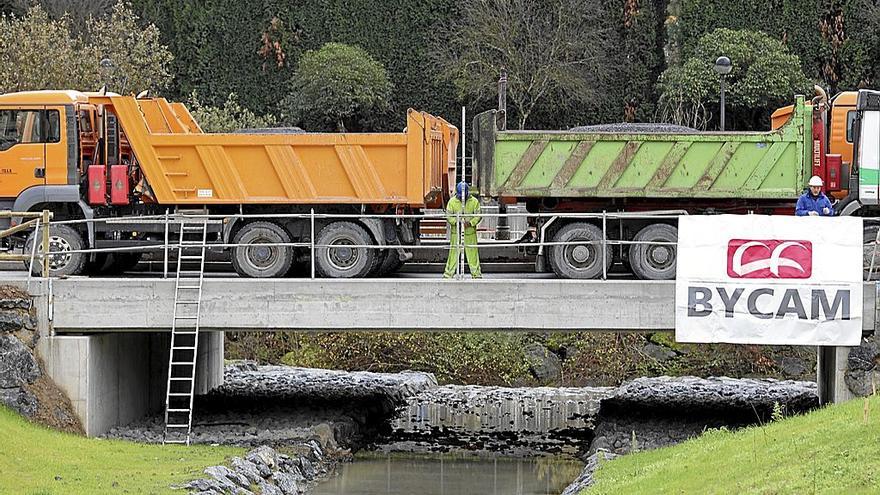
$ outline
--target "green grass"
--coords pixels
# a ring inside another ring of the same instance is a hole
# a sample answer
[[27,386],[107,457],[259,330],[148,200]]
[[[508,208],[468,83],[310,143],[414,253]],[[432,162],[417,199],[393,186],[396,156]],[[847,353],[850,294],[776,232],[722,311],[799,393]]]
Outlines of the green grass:
[[91,439],[55,431],[32,424],[8,409],[0,407],[0,494],[37,494],[41,495],[68,494],[108,494],[121,493],[138,494],[183,493],[170,489],[170,485],[198,478],[206,467],[222,463],[228,458],[242,453],[243,449],[224,447],[195,446],[191,447],[151,445],[120,441]]
[[581,493],[586,495],[613,494],[839,494],[880,493],[880,397],[874,396],[869,401],[869,418],[865,423],[863,398],[824,408],[808,414],[738,431],[712,430],[696,438],[676,446],[628,455],[602,464],[595,474],[596,485]]

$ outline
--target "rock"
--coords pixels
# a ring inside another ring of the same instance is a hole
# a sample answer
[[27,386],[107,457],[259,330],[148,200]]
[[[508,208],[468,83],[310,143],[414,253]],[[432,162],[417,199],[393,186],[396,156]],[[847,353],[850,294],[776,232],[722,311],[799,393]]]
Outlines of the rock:
[[289,474],[277,472],[273,474],[271,479],[284,495],[299,495],[299,489],[296,478]]
[[30,316],[22,315],[16,312],[0,312],[0,333],[14,332],[23,328],[31,328],[33,325]]
[[618,456],[612,453],[601,450],[587,457],[585,467],[581,473],[562,493],[562,495],[576,495],[593,484],[593,474],[601,462],[614,459]]
[[250,483],[244,476],[235,472],[224,466],[212,466],[203,471],[210,476],[220,484],[224,490],[227,490],[237,495],[247,495],[253,493],[248,490]]
[[642,352],[648,356],[660,362],[664,362],[677,356],[676,352],[664,346],[649,341],[642,349]]
[[6,406],[24,416],[30,418],[35,415],[39,407],[39,403],[36,397],[32,394],[21,388],[4,388],[0,390],[0,403]]
[[41,376],[39,365],[29,349],[13,335],[0,335],[0,388],[10,388],[32,383]]
[[250,461],[237,457],[233,457],[230,462],[233,470],[247,478],[252,484],[258,484],[263,481],[263,477],[255,464]]
[[777,365],[784,375],[788,377],[800,377],[808,370],[802,361],[796,357],[784,356],[777,360]]
[[526,358],[530,365],[530,371],[536,379],[546,382],[556,380],[561,376],[561,362],[558,356],[539,343],[534,342],[525,346],[524,351]]
[[31,305],[31,300],[24,298],[0,298],[0,309],[22,309],[26,310],[30,309]]
[[859,347],[850,349],[844,380],[848,387],[855,395],[864,397],[872,394],[875,390],[880,390],[880,343],[876,334],[863,339]]
[[299,459],[299,465],[300,471],[305,479],[309,481],[313,480],[316,476],[317,472],[313,464],[309,459],[303,457]]
[[284,495],[283,491],[275,485],[265,480],[261,480],[258,485],[260,489],[260,495]]
[[263,445],[249,452],[246,456],[247,460],[257,465],[263,464],[273,471],[277,466],[277,459],[278,453],[270,447]]

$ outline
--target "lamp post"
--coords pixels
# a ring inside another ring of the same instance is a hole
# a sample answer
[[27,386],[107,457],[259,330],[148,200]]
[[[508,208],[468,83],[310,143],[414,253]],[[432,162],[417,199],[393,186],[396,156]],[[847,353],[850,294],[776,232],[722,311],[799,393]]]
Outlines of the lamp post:
[[720,75],[720,130],[725,132],[725,102],[726,76],[732,71],[732,65],[730,59],[725,56],[721,56],[716,59],[714,66],[714,70]]

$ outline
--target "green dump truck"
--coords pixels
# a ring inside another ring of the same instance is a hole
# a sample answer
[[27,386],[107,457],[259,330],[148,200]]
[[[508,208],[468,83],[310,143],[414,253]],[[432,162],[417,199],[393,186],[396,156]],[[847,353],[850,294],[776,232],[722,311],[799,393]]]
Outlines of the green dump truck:
[[[598,278],[611,269],[613,261],[619,261],[641,279],[672,279],[675,275],[677,229],[675,217],[655,218],[576,219],[564,214],[581,213],[653,212],[669,209],[684,214],[741,213],[792,214],[797,199],[812,174],[825,179],[826,190],[846,197],[839,206],[852,208],[858,201],[858,166],[843,166],[840,155],[826,153],[830,125],[827,101],[819,97],[809,102],[798,96],[786,122],[770,132],[700,132],[685,129],[674,132],[503,131],[502,112],[491,110],[474,118],[473,181],[483,195],[504,203],[525,202],[530,212],[544,215],[532,221],[534,227],[521,242],[537,256],[538,270],[552,269],[558,276],[568,278]],[[529,242],[582,243],[529,248]]]

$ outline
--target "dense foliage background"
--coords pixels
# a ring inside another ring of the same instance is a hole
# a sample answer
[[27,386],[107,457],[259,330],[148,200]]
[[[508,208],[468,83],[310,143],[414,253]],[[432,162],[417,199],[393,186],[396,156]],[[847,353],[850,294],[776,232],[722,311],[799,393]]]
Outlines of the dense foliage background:
[[[385,69],[391,88],[385,108],[357,119],[374,130],[399,130],[404,124],[405,109],[411,107],[433,112],[457,123],[461,105],[467,105],[471,114],[494,105],[490,92],[461,91],[462,75],[446,69],[439,54],[457,45],[450,36],[463,36],[459,28],[472,20],[474,10],[507,11],[511,19],[532,3],[515,0],[468,0],[464,5],[450,0],[213,0],[132,0],[129,4],[141,27],[156,26],[160,41],[173,56],[168,67],[171,78],[164,95],[184,101],[195,91],[203,105],[222,107],[232,93],[241,107],[257,115],[283,116],[297,80],[297,68],[303,55],[332,42],[356,46]],[[880,6],[871,0],[585,0],[574,3],[556,0],[546,3],[547,9],[576,9],[572,16],[589,13],[591,24],[580,37],[562,27],[560,37],[575,40],[582,57],[595,65],[575,83],[551,86],[529,109],[528,128],[563,128],[581,124],[669,119],[659,104],[664,88],[657,82],[668,67],[678,68],[698,55],[707,69],[716,55],[700,49],[700,40],[720,28],[761,32],[779,43],[803,71],[785,77],[817,83],[833,91],[876,85],[880,71]],[[115,9],[113,0],[0,0],[0,12],[24,17],[30,4],[40,4],[55,21],[67,12],[75,37],[90,16],[105,17]],[[745,108],[732,108],[728,115],[735,128],[758,127],[767,122],[754,116],[769,114],[780,98],[774,95]],[[706,128],[716,127],[717,75],[700,72],[701,104],[707,106]],[[329,131],[339,126],[324,119],[302,119],[298,121],[275,119],[286,125],[322,126]],[[497,26],[498,34],[513,32],[508,38],[522,44],[521,26],[511,23]],[[790,64],[769,64],[761,78],[779,76],[771,71],[790,71]],[[491,90],[495,77],[487,71],[477,83]],[[733,60],[736,70],[746,72],[755,61]],[[472,55],[461,49],[451,55],[466,59]],[[94,79],[79,75],[71,84]],[[165,79],[151,86],[164,88]]]

